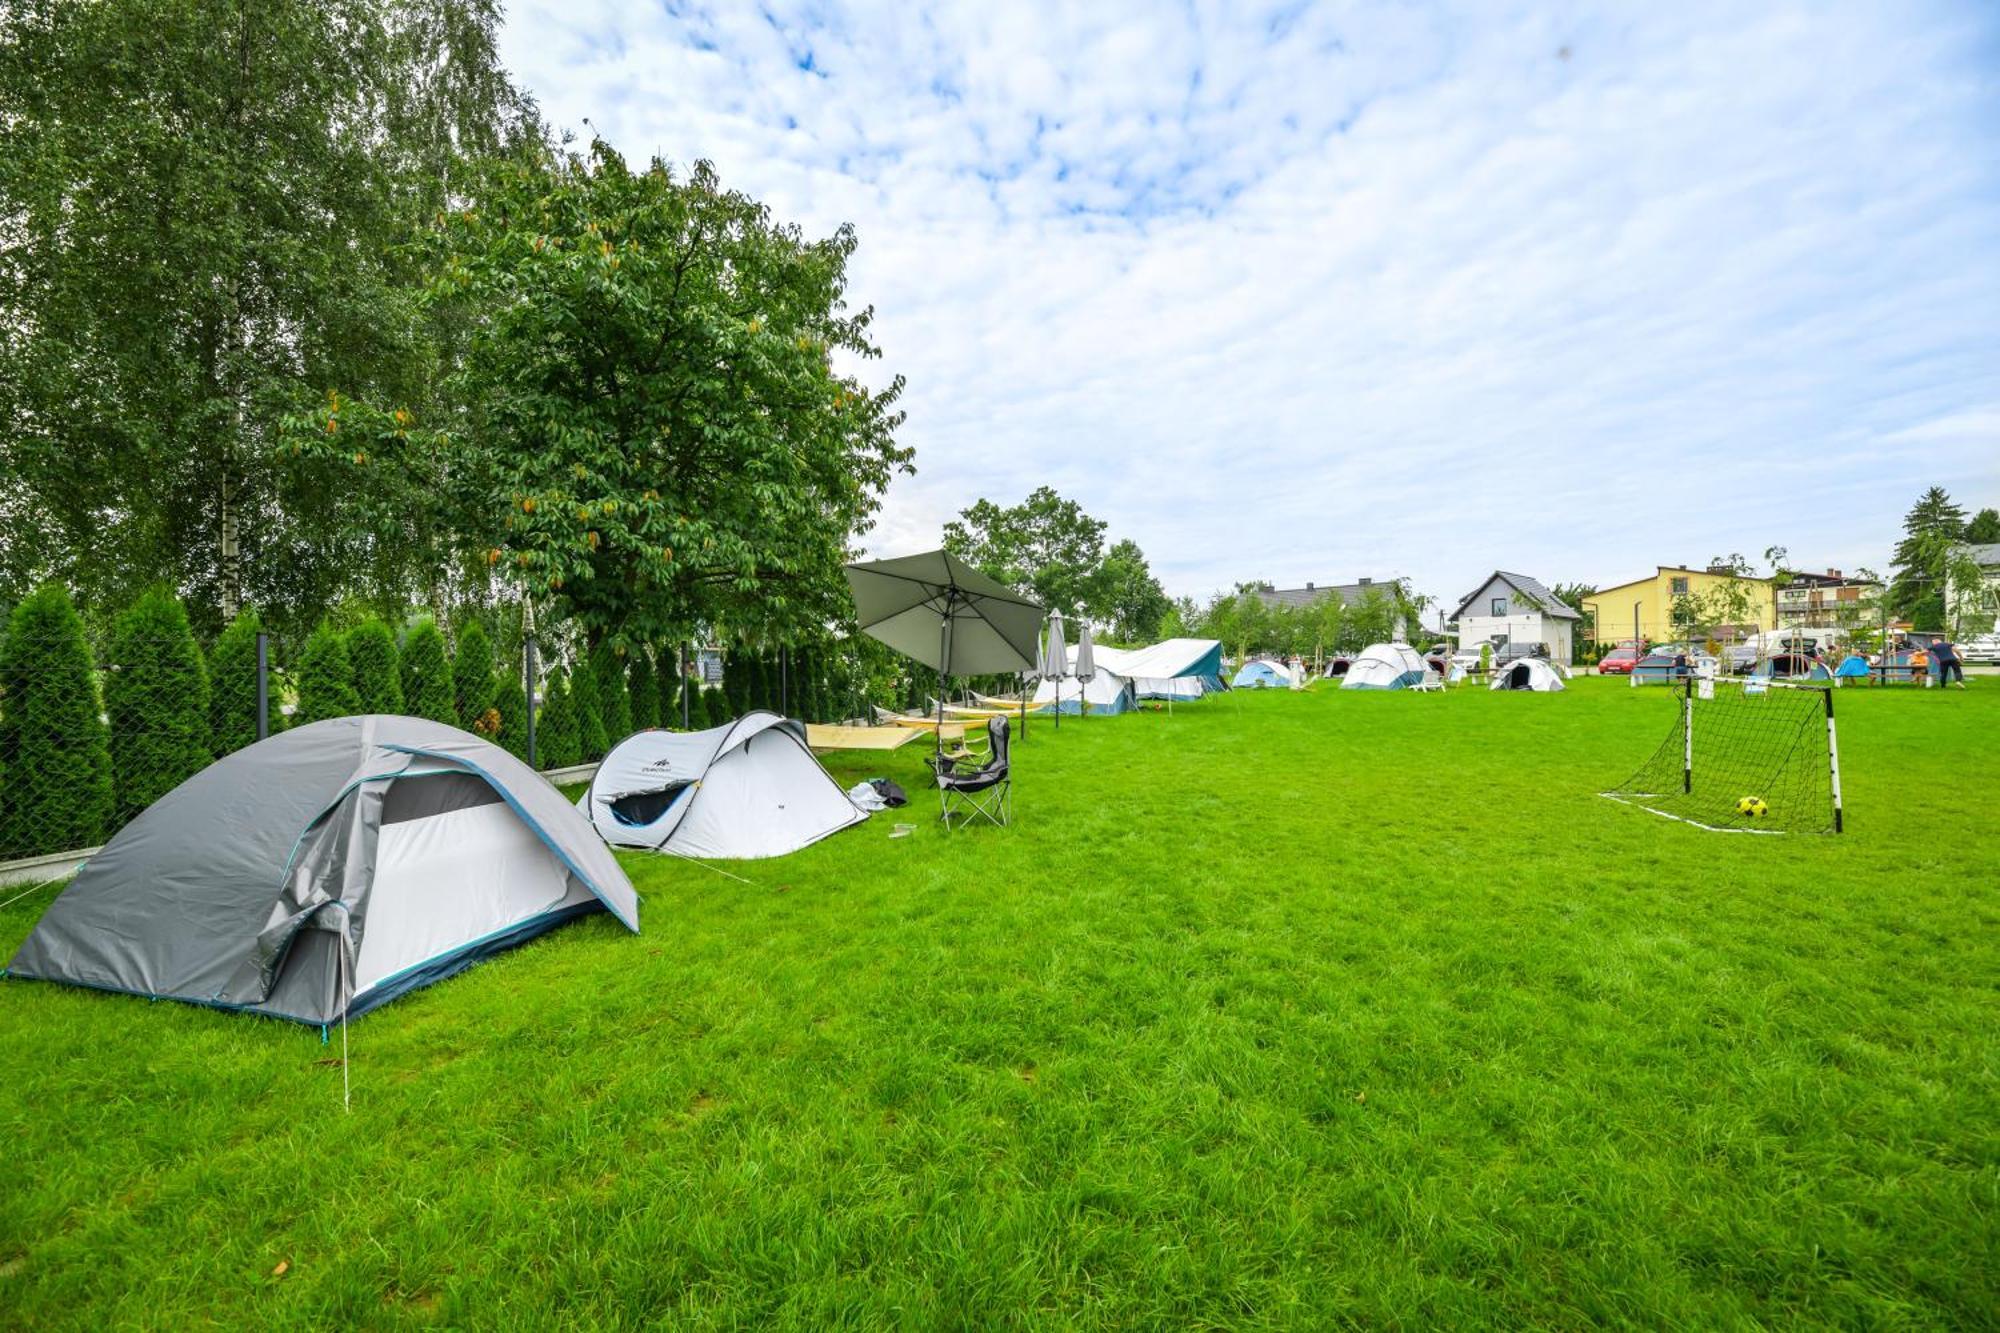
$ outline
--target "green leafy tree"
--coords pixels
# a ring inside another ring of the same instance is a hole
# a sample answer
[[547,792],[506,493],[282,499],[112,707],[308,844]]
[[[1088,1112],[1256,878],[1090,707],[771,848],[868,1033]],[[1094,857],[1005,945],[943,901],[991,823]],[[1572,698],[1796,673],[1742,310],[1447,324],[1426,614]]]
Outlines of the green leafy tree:
[[207,670],[181,603],[165,590],[154,590],[141,597],[115,624],[110,646],[111,668],[105,677],[104,704],[109,721],[116,824],[124,823],[212,761]]
[[568,675],[569,694],[576,718],[580,758],[575,762],[590,762],[602,759],[608,751],[610,743],[598,687],[598,676],[591,661],[587,657],[578,661]]
[[1911,621],[1921,628],[1941,628],[1945,618],[1945,575],[1952,548],[1962,540],[1966,524],[1963,511],[1941,487],[1930,487],[1904,518],[1904,535],[1894,551],[1888,597],[1891,614]]
[[1051,487],[1041,486],[1019,505],[1007,507],[982,498],[945,526],[944,547],[991,576],[1032,595],[1042,603],[1067,615],[1101,615],[1107,601],[1104,536],[1106,524],[1086,514],[1076,502],[1063,498]]
[[478,618],[471,618],[459,631],[457,651],[452,662],[454,703],[458,726],[492,738],[498,723],[493,712],[499,686],[491,643],[483,625]]
[[416,525],[371,536],[328,468],[271,448],[278,407],[304,384],[331,383],[402,399],[435,343],[401,291],[409,263],[402,241],[464,185],[466,156],[497,149],[528,117],[497,62],[497,7],[483,0],[119,0],[115,3],[21,0],[0,7],[0,116],[10,147],[1,157],[0,326],[23,336],[0,338],[0,474],[47,540],[5,546],[37,572],[61,574],[100,602],[164,578],[189,592],[198,624],[219,629],[247,598],[284,620],[307,624],[362,572],[392,566],[398,579],[440,565]]
[[869,339],[871,312],[845,306],[852,230],[811,241],[748,197],[725,189],[705,162],[679,180],[663,161],[637,172],[601,140],[586,152],[512,156],[481,182],[480,207],[446,212],[426,240],[427,307],[471,332],[443,378],[451,412],[422,419],[356,392],[333,409],[293,415],[286,438],[303,454],[363,474],[384,506],[426,516],[582,629],[587,642],[668,640],[713,623],[753,632],[837,615],[849,600],[842,569],[854,537],[870,525],[889,480],[912,456],[894,442],[901,379],[878,392],[834,367],[879,355]]
[[353,685],[353,671],[342,636],[323,622],[310,636],[300,656],[296,673],[297,697],[295,724],[302,725],[331,718],[351,716],[361,712],[361,702]]
[[1123,539],[1112,545],[1104,559],[1101,577],[1104,588],[1102,605],[1098,609],[1112,637],[1127,643],[1149,643],[1163,637],[1162,627],[1172,604],[1137,544],[1129,539]]
[[627,737],[633,731],[631,702],[627,688],[625,660],[609,641],[604,641],[592,652],[590,660],[597,692],[599,708],[607,741],[606,749]]
[[405,708],[399,657],[393,632],[380,618],[371,617],[347,632],[345,642],[355,692],[361,713],[394,715],[402,714]]
[[114,808],[109,747],[93,677],[93,665],[81,622],[66,590],[52,583],[34,591],[14,608],[0,660],[0,775],[0,856],[17,857],[100,845],[109,833]]
[[537,764],[544,769],[564,768],[583,762],[575,701],[570,690],[568,673],[558,668],[549,673],[543,684],[542,699],[537,731]]
[[257,740],[256,640],[262,626],[257,611],[247,608],[236,617],[217,640],[209,664],[210,696],[210,726],[214,754],[224,756]]
[[528,760],[528,705],[525,691],[519,677],[509,672],[499,683],[493,707],[498,719],[496,741],[510,753],[524,761]]
[[454,681],[443,635],[434,620],[425,617],[411,628],[402,646],[399,661],[405,710],[411,715],[453,725],[458,725]]
[[660,683],[656,676],[658,668],[648,652],[642,648],[632,652],[627,667],[626,693],[630,703],[631,715],[630,722],[632,731],[646,730],[660,726]]
[[1964,533],[1964,541],[1974,544],[1985,544],[2000,543],[2000,509],[1989,507],[1981,509],[1967,524]]

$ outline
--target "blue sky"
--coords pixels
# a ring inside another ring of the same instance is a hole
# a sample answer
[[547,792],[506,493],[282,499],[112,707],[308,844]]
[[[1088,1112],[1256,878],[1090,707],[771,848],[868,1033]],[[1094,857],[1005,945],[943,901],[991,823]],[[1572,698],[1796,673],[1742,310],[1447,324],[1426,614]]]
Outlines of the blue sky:
[[714,161],[725,178],[815,233],[855,224],[854,297],[877,308],[881,374],[902,372],[919,475],[897,482],[869,546],[879,555],[935,546],[942,521],[979,496],[1009,502],[1048,482],[1141,544],[1171,592],[1201,594],[1252,577],[1288,584],[1409,575],[1420,590],[1453,602],[1494,567],[1607,586],[1664,564],[1782,545],[1806,565],[1886,567],[1902,514],[1926,485],[1943,484],[1965,505],[2000,504],[2000,8],[1984,3],[1535,6],[1239,4],[651,4],[630,0],[514,0],[503,55],[555,125],[582,131],[585,119],[628,155]]

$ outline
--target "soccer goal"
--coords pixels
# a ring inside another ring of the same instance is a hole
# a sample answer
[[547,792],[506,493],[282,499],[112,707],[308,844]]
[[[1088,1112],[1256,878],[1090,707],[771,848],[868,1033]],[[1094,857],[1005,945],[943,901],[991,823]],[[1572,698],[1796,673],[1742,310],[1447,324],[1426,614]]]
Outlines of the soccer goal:
[[1760,681],[1690,677],[1678,692],[1678,717],[1671,733],[1645,765],[1626,782],[1601,795],[1713,831],[1757,833],[1839,833],[1843,827],[1833,693],[1829,688]]

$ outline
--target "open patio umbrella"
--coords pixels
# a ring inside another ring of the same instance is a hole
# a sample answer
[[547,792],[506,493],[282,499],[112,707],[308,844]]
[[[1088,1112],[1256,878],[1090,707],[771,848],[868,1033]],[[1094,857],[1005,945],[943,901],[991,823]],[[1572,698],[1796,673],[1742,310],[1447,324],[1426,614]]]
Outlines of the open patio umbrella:
[[1067,673],[1067,649],[1063,633],[1063,618],[1060,610],[1051,610],[1048,614],[1048,628],[1042,662],[1042,679],[1053,682],[1055,687],[1055,724],[1059,730],[1061,712],[1060,705],[1060,691],[1061,681]]
[[[1086,619],[1080,626],[1073,674],[1082,686],[1087,686],[1095,677],[1094,649],[1089,624]],[[1080,715],[1088,715],[1088,699],[1087,692],[1080,690]]]
[[1044,608],[942,550],[845,566],[856,609],[858,629],[939,672],[938,745],[940,749],[946,678],[955,675],[1001,674],[1033,669],[1036,663],[1036,640]]

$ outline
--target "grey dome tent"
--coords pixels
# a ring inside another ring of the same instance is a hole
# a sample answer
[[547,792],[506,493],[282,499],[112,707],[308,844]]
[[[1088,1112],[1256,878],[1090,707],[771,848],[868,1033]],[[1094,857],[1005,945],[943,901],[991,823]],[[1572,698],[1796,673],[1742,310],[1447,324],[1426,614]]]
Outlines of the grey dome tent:
[[750,859],[788,854],[867,818],[825,770],[807,745],[803,725],[769,712],[754,711],[726,725],[697,732],[641,731],[616,744],[600,765],[578,805],[607,844],[649,848],[697,858]]
[[506,751],[457,728],[410,717],[373,715],[325,720],[266,739],[217,761],[154,803],[93,856],[46,912],[7,968],[9,974],[324,1024],[355,1016],[591,911],[606,909],[636,932],[639,903],[626,876],[588,824],[555,788]]

